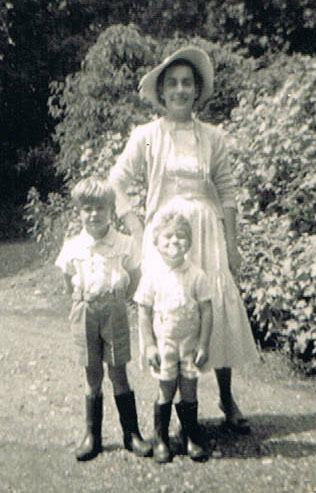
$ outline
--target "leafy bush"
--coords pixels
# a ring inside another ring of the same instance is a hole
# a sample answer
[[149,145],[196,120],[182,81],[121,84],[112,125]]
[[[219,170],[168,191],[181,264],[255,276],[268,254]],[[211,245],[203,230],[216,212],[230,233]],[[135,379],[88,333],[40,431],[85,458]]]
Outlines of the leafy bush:
[[263,341],[276,334],[294,359],[312,371],[316,370],[315,284],[316,270],[316,225],[315,221],[316,205],[316,179],[314,166],[316,150],[315,139],[316,113],[316,66],[314,58],[298,56],[282,56],[269,67],[254,74],[249,82],[247,90],[240,95],[240,106],[232,112],[232,119],[226,128],[233,137],[231,151],[239,186],[240,232],[246,268],[243,273],[243,288],[247,293],[249,310],[259,338]]
[[15,203],[5,202],[0,205],[0,241],[7,240],[14,240],[20,238],[26,237],[26,231],[27,227],[25,223],[24,216],[24,210],[23,205],[19,205]]
[[25,218],[29,225],[28,232],[31,236],[35,238],[40,250],[40,254],[45,258],[52,256],[56,256],[63,241],[65,231],[69,228],[68,224],[71,224],[74,232],[77,232],[75,228],[78,223],[75,217],[75,212],[67,204],[67,200],[57,193],[49,193],[46,203],[42,201],[38,192],[34,186],[29,190],[27,203],[25,207]]

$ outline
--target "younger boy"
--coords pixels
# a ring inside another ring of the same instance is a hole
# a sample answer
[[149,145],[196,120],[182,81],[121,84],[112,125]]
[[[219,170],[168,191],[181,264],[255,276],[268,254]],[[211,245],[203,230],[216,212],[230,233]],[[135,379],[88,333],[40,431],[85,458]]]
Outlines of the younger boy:
[[102,383],[104,375],[103,360],[108,364],[108,374],[113,387],[114,396],[120,419],[125,447],[140,456],[148,456],[151,452],[151,445],[143,440],[139,431],[134,394],[130,388],[126,372],[126,363],[131,359],[130,351],[129,328],[125,301],[131,279],[138,272],[139,258],[133,239],[114,230],[110,224],[111,216],[115,206],[115,195],[107,181],[93,177],[89,177],[78,182],[72,192],[72,198],[79,211],[83,229],[80,234],[66,241],[56,261],[56,265],[62,270],[67,291],[72,294],[73,303],[70,315],[71,327],[75,342],[79,350],[79,363],[85,367],[86,385],[86,433],[76,453],[77,460],[82,461],[90,460],[102,451],[102,430],[103,404]]
[[135,296],[139,306],[139,324],[147,362],[151,368],[152,375],[159,380],[158,398],[154,405],[154,423],[155,429],[154,460],[159,463],[170,462],[172,458],[169,446],[168,430],[171,415],[172,401],[178,387],[181,400],[175,407],[182,426],[182,432],[187,440],[187,452],[192,460],[202,460],[206,457],[197,420],[197,384],[199,372],[208,359],[208,349],[212,323],[212,308],[209,288],[205,273],[186,260],[185,256],[191,245],[192,235],[190,224],[183,216],[173,211],[164,211],[156,215],[153,225],[153,242],[161,256],[150,269],[145,269]]

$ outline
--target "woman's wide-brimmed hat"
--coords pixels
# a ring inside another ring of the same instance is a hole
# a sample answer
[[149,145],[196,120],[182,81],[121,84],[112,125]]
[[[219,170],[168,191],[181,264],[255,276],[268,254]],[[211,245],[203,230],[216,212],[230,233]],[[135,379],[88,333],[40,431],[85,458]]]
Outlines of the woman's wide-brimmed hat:
[[141,97],[146,99],[155,105],[161,106],[158,96],[157,81],[159,76],[170,64],[176,60],[181,59],[189,61],[196,69],[202,79],[202,87],[198,98],[196,101],[197,105],[204,103],[211,95],[213,91],[213,81],[214,79],[213,66],[209,57],[205,51],[195,46],[189,46],[179,49],[163,60],[163,62],[142,77],[139,85],[139,89]]

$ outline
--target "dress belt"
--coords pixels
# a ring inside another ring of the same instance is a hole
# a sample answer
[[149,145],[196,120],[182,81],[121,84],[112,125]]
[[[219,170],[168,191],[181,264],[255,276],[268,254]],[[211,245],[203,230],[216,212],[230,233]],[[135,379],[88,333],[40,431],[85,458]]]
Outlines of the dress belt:
[[173,178],[166,181],[164,194],[171,196],[180,196],[184,198],[191,199],[203,199],[209,197],[209,191],[204,181],[181,178]]

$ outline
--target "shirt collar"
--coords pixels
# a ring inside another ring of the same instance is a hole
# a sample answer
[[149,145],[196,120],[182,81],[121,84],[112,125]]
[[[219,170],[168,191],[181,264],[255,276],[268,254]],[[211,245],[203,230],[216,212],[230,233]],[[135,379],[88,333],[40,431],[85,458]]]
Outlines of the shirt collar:
[[185,260],[180,266],[173,268],[175,267],[168,266],[162,259],[162,261],[166,268],[167,272],[173,272],[171,271],[178,272],[184,272],[188,269],[190,264],[188,260],[186,258]]
[[83,246],[90,247],[100,245],[105,245],[113,248],[114,242],[115,231],[111,225],[106,235],[103,238],[95,240],[85,229],[82,230],[79,236],[80,236],[80,241]]

